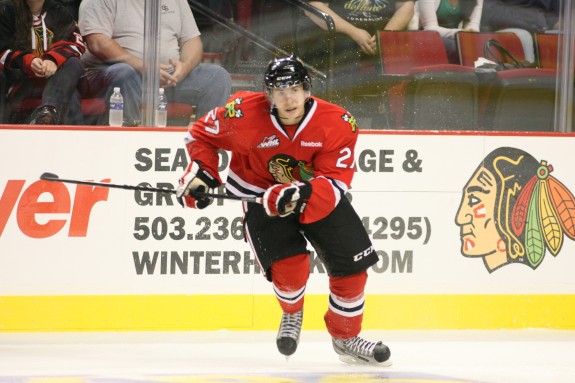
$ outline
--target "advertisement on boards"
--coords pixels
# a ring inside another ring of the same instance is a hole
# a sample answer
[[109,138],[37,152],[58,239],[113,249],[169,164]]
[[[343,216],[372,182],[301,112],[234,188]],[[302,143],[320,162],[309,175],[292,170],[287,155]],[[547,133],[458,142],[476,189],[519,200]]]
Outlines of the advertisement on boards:
[[[0,186],[0,295],[138,294],[270,294],[270,286],[263,276],[243,235],[241,201],[218,200],[204,210],[183,209],[172,194],[105,188],[38,180],[46,171],[67,179],[175,189],[189,161],[183,142],[184,130],[3,130],[0,145],[1,172]],[[366,293],[379,294],[574,294],[575,288],[571,270],[575,270],[575,175],[572,171],[574,137],[566,136],[448,134],[372,132],[361,132],[355,152],[356,174],[348,195],[359,214],[381,259],[372,267]],[[312,261],[308,293],[327,293],[327,274],[310,246]],[[225,179],[230,154],[220,151],[220,171]]]

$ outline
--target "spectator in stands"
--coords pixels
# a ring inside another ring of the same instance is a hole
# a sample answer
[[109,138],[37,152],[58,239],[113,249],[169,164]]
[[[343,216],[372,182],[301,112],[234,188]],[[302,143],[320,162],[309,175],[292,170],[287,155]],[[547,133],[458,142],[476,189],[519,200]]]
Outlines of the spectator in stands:
[[[355,5],[346,0],[324,0],[322,1],[309,1],[309,4],[330,15],[333,19],[336,31],[335,44],[335,56],[336,68],[334,68],[337,102],[345,102],[350,90],[358,89],[373,79],[358,75],[361,67],[367,68],[375,65],[378,52],[376,34],[378,30],[405,30],[414,14],[414,1],[379,0],[373,1],[371,5],[365,7],[365,2],[359,2]],[[300,20],[297,33],[299,54],[304,61],[321,70],[327,70],[327,59],[328,55],[326,51],[328,34],[326,25],[324,21],[311,13],[306,12],[306,16]]]
[[483,31],[496,31],[500,32],[507,31],[515,33],[520,37],[524,50],[526,61],[535,62],[533,35],[531,34],[559,29],[560,0],[484,0],[484,6],[481,21],[481,27]]
[[[32,97],[41,98],[41,104],[25,122],[32,124],[82,124],[82,118],[79,94],[77,90],[77,84],[84,71],[80,58],[85,50],[84,45],[75,20],[68,10],[56,0],[5,0],[0,3],[0,69],[6,73],[9,88],[8,97],[8,109]],[[17,119],[10,122],[17,123],[23,122]]]
[[417,0],[415,8],[418,16],[420,28],[426,30],[434,30],[439,32],[444,42],[450,63],[459,64],[459,59],[455,39],[456,32],[465,31],[479,32],[483,4],[483,0]]
[[[140,0],[83,0],[80,6],[79,18],[80,29],[87,43],[88,50],[83,58],[87,68],[88,87],[95,90],[104,86],[104,97],[108,100],[114,87],[120,87],[124,98],[124,120],[126,125],[138,125],[140,121],[140,111],[142,96],[142,83],[144,43],[144,20],[145,2]],[[203,47],[196,21],[186,0],[163,0],[162,5],[160,47],[160,85],[166,89],[169,102],[188,103],[195,105],[197,115],[203,115],[213,108],[225,103],[231,92],[231,79],[229,73],[220,66],[212,64],[201,64]]]

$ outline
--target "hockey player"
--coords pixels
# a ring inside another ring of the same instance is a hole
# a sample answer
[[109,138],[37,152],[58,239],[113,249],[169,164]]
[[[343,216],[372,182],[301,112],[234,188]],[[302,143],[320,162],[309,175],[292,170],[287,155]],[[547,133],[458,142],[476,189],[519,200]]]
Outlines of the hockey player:
[[283,313],[276,341],[278,350],[287,357],[294,353],[298,345],[302,323],[305,287],[310,273],[308,242],[312,245],[328,271],[330,291],[328,309],[324,318],[335,351],[343,362],[377,364],[389,360],[390,350],[381,342],[370,342],[359,337],[365,301],[364,294],[368,268],[377,262],[378,257],[360,219],[345,196],[354,175],[354,152],[358,131],[355,118],[343,108],[311,96],[311,79],[301,61],[293,56],[271,60],[265,73],[264,92],[236,92],[224,107],[215,108],[191,126],[186,138],[186,146],[192,161],[179,183],[177,194],[186,206],[200,209],[208,206],[212,201],[193,192],[205,192],[222,184],[218,172],[218,148],[233,153],[226,184],[226,191],[234,195],[262,197],[262,204],[244,203],[245,236],[251,246],[265,277],[270,281]]

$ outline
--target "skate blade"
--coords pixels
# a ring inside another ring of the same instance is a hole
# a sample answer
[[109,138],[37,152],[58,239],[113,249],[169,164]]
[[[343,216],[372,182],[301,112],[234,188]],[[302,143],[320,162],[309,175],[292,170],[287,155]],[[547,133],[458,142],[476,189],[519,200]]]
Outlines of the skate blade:
[[361,359],[348,355],[339,355],[339,360],[347,364],[360,365],[378,366],[385,367],[389,367],[393,364],[391,360],[389,360],[382,362],[373,361],[373,362],[368,361]]

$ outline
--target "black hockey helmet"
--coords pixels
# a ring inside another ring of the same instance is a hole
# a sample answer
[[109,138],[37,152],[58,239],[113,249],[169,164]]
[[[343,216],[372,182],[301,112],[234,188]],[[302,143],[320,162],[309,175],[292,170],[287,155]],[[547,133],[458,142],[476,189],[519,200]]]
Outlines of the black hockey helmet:
[[264,80],[265,87],[268,89],[273,88],[282,88],[300,84],[304,84],[304,89],[308,91],[311,89],[311,79],[307,70],[301,61],[293,54],[291,56],[282,58],[275,58],[269,63],[265,73]]

